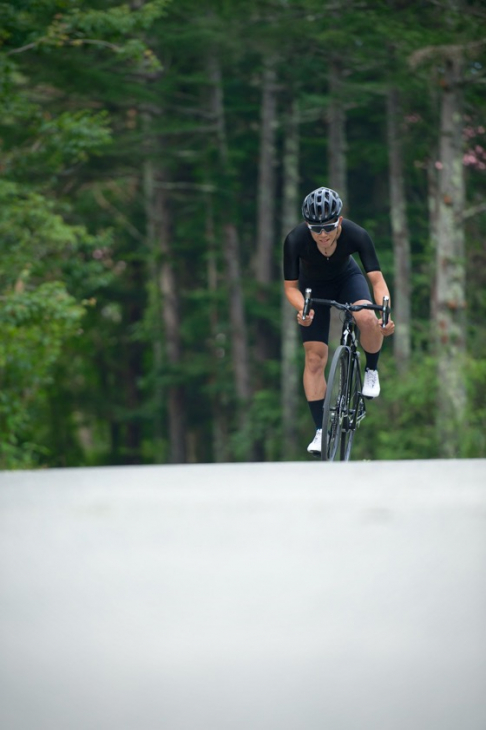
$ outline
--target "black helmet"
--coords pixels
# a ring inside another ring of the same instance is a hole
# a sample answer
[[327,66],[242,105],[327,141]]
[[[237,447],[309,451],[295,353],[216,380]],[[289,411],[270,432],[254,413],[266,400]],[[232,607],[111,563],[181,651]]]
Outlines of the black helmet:
[[324,187],[320,187],[306,196],[303,202],[302,209],[303,218],[310,223],[324,223],[329,220],[336,219],[340,214],[343,205],[339,196],[334,190]]

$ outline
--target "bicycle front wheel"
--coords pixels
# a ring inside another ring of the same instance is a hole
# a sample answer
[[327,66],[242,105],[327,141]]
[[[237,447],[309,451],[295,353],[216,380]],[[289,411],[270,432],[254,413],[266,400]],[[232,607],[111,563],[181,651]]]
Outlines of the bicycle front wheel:
[[323,414],[321,459],[325,461],[333,461],[338,451],[342,427],[343,411],[346,399],[346,390],[349,361],[349,348],[340,345],[336,350],[331,365],[324,404]]
[[346,461],[350,459],[351,451],[356,430],[365,413],[363,398],[361,394],[361,377],[359,367],[359,358],[356,354],[352,359],[349,372],[349,386],[347,390],[349,394],[343,416],[343,424],[340,447],[341,460]]

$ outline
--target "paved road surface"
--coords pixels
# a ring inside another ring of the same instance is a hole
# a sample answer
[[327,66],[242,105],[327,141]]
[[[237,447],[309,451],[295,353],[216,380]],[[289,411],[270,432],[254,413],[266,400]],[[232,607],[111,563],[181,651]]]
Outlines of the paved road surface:
[[486,730],[486,460],[331,464],[307,463],[208,465],[83,469],[0,473],[0,729],[10,730]]

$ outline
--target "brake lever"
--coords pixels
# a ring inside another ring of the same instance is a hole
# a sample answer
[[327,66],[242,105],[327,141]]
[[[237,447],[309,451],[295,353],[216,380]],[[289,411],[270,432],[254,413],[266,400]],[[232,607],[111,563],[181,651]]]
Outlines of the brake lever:
[[308,315],[310,311],[312,302],[311,297],[312,291],[309,287],[305,291],[305,298],[303,311],[302,320],[305,320]]
[[387,323],[388,325],[390,311],[389,304],[389,297],[385,296],[384,298],[383,296],[382,318],[382,328],[386,327]]

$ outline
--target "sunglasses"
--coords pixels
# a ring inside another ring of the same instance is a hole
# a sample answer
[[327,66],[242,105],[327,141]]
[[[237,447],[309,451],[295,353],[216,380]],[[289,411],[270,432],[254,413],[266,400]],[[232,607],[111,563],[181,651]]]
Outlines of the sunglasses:
[[319,234],[323,232],[331,232],[337,228],[339,224],[339,218],[336,222],[332,223],[325,224],[313,225],[306,223],[310,231],[316,234]]

